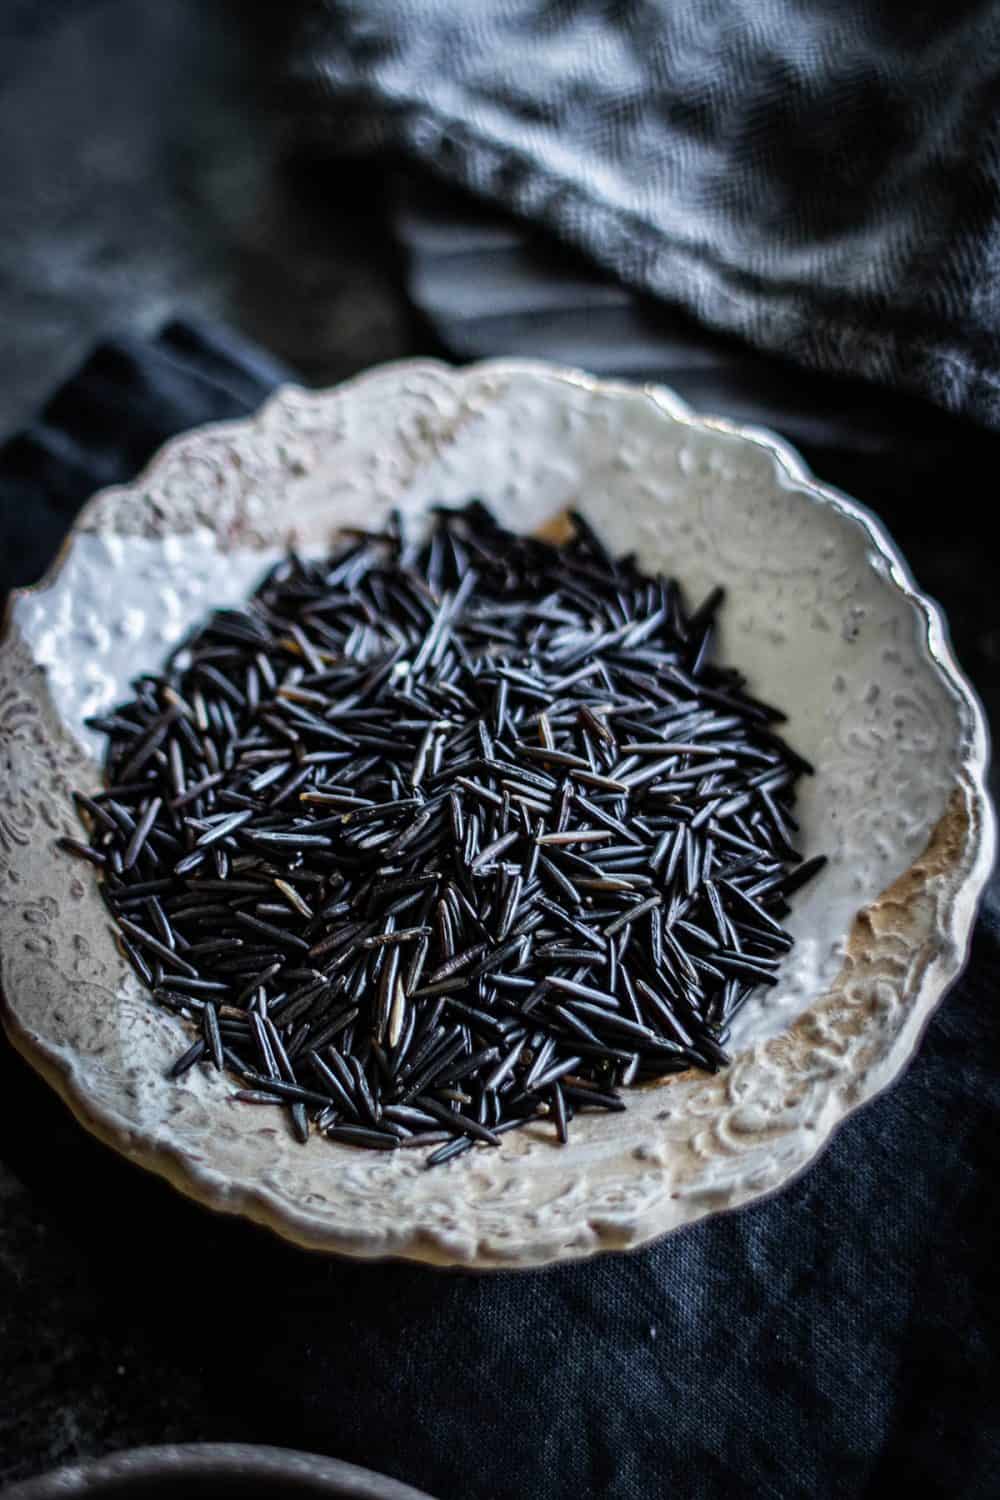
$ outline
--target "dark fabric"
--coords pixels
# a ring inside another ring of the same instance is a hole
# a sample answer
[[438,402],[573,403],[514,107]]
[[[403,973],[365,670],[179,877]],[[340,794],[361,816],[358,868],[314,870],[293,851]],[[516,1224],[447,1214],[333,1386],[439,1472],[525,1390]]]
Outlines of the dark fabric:
[[615,5],[556,0],[301,0],[286,72],[291,137],[339,151],[399,147],[444,177],[547,227],[631,284],[692,312],[701,322],[817,369],[861,376],[924,396],[995,427],[1000,424],[1000,13],[992,0],[959,0],[943,5],[863,0],[625,0]]
[[[122,1350],[120,1405],[142,1401],[131,1429],[149,1440],[155,1390],[175,1423],[186,1410],[190,1436],[275,1442],[327,1452],[406,1479],[445,1500],[724,1500],[744,1493],[781,1500],[835,1500],[884,1494],[894,1483],[917,1497],[995,1497],[1000,1489],[1000,1293],[998,1289],[1000,1134],[1000,910],[994,892],[980,923],[968,970],[929,1028],[914,1063],[899,1084],[846,1123],[816,1166],[777,1198],[691,1228],[647,1250],[539,1273],[479,1277],[394,1265],[344,1264],[299,1252],[239,1222],[207,1215],[90,1139],[6,1045],[0,1051],[0,1154],[34,1190],[41,1213],[71,1241],[90,1335]],[[222,334],[175,328],[154,344],[120,343],[101,351],[47,410],[43,433],[0,450],[0,542],[36,508],[35,567],[86,490],[129,471],[167,431],[254,406],[278,372]],[[895,492],[893,444],[877,433],[876,406],[854,452],[851,415],[815,413],[816,437],[869,475],[863,499]],[[975,589],[984,539],[955,529],[939,545],[950,554],[955,584],[940,591],[949,608]],[[39,1341],[62,1336],[42,1319],[0,1363],[0,1381],[38,1357]],[[784,373],[755,366],[761,401],[778,409]],[[914,505],[929,516],[935,498],[907,468]],[[553,274],[546,294],[564,303],[572,283]],[[46,1380],[73,1381],[75,1369],[55,1362]],[[546,317],[536,315],[537,354],[546,350]],[[913,408],[910,431],[917,443],[924,409]]]
[[99,346],[76,375],[47,402],[33,425],[0,445],[0,600],[12,587],[34,583],[54,556],[78,509],[97,489],[129,480],[169,437],[195,424],[244,416],[255,410],[278,382],[291,376],[284,366],[230,330],[180,320],[167,325],[153,341],[124,335]]

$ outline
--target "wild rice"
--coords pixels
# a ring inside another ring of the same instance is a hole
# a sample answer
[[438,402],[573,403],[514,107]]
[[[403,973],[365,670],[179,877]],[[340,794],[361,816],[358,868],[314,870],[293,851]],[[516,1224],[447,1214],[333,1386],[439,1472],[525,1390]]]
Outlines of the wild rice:
[[409,543],[396,516],[383,534],[356,533],[328,560],[283,559],[244,608],[218,610],[173,651],[162,673],[137,679],[132,699],[90,722],[107,736],[104,792],[74,797],[90,843],[63,837],[61,848],[94,864],[124,952],[156,998],[198,1031],[171,1076],[203,1063],[238,1075],[237,1100],[282,1105],[300,1142],[313,1133],[370,1150],[433,1144],[428,1166],[449,1160],[533,1119],[548,1119],[563,1142],[579,1109],[623,1109],[617,1088],[687,1068],[718,1070],[733,1016],[757,985],[773,985],[791,939],[780,924],[790,896],[823,866],[795,849],[794,781],[811,767],[774,732],[780,713],[750,696],[739,673],[710,659],[720,589],[689,613],[675,581],[643,575],[632,558],[614,560],[581,516],[562,546],[505,532],[476,501],[460,511],[439,511],[424,543]]

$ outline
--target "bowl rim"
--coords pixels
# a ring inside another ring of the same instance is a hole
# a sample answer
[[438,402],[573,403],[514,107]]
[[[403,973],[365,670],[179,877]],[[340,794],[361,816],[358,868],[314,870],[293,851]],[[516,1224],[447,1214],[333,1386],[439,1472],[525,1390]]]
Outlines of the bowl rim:
[[609,379],[540,359],[500,358],[457,364],[428,357],[383,362],[322,391],[284,382],[248,417],[199,425],[169,438],[131,481],[97,491],[79,511],[55,558],[37,583],[11,591],[0,628],[0,652],[9,643],[17,601],[45,592],[56,582],[77,538],[112,494],[150,488],[177,451],[208,435],[221,440],[265,426],[290,399],[314,403],[364,390],[392,377],[437,376],[451,381],[490,378],[541,377],[598,395],[646,398],[670,419],[693,430],[735,438],[769,454],[778,471],[812,503],[824,504],[860,526],[893,588],[910,604],[921,622],[921,641],[929,659],[954,696],[967,725],[967,749],[958,771],[969,817],[961,879],[952,894],[947,941],[935,958],[931,998],[922,1000],[917,1025],[905,1029],[884,1066],[865,1075],[836,1118],[826,1120],[807,1159],[785,1171],[775,1184],[695,1214],[678,1224],[648,1228],[623,1240],[612,1233],[597,1233],[593,1244],[556,1251],[546,1247],[501,1261],[476,1254],[471,1260],[447,1251],[420,1228],[407,1241],[389,1248],[319,1230],[301,1213],[293,1217],[273,1204],[269,1196],[248,1188],[236,1197],[222,1195],[180,1148],[143,1135],[111,1107],[95,1102],[64,1058],[24,1031],[0,988],[0,1018],[13,1045],[58,1094],[84,1128],[130,1160],[135,1160],[205,1207],[257,1223],[306,1249],[376,1261],[400,1261],[477,1272],[537,1269],[550,1264],[643,1247],[697,1219],[772,1197],[809,1168],[850,1115],[896,1080],[910,1063],[934,1014],[965,966],[983,893],[994,864],[997,823],[986,780],[989,761],[989,729],[981,700],[956,660],[942,607],[918,587],[910,568],[884,524],[869,507],[817,478],[796,447],[766,427],[698,413],[668,385]]
[[174,1478],[179,1481],[210,1479],[233,1481],[304,1481],[316,1485],[315,1496],[328,1495],[331,1500],[433,1500],[430,1496],[395,1478],[326,1456],[274,1445],[200,1442],[141,1446],[61,1466],[57,1469],[19,1481],[3,1491],[4,1500],[59,1500],[63,1497],[96,1493],[99,1500],[105,1486],[109,1498],[136,1492],[123,1485]]

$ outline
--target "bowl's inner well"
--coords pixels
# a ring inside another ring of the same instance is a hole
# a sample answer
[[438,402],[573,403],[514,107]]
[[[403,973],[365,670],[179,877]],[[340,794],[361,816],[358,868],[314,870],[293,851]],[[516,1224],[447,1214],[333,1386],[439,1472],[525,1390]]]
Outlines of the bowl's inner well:
[[[797,809],[803,855],[828,854],[831,866],[796,899],[788,927],[796,940],[777,989],[751,997],[733,1026],[733,1048],[782,1030],[837,975],[855,914],[903,873],[926,844],[954,783],[957,751],[956,706],[943,682],[915,669],[922,623],[912,605],[872,565],[871,541],[859,523],[809,501],[777,471],[770,457],[732,436],[676,428],[640,405],[629,425],[631,469],[617,467],[600,423],[562,433],[562,467],[541,446],[534,471],[518,486],[489,480],[504,467],[490,461],[489,445],[499,443],[495,414],[473,488],[467,466],[475,461],[476,423],[456,436],[446,455],[426,464],[402,498],[402,508],[416,526],[429,503],[465,504],[473,492],[482,496],[503,523],[536,530],[570,504],[582,510],[615,552],[636,551],[644,568],[677,576],[693,604],[720,582],[727,589],[716,655],[746,672],[752,692],[784,708],[789,718],[781,733],[818,768],[799,783]],[[221,548],[211,533],[200,529],[166,541],[81,534],[52,589],[17,602],[17,623],[46,667],[54,704],[66,727],[96,755],[100,740],[83,727],[83,719],[122,698],[137,671],[157,668],[168,648],[212,607],[245,599],[281,549]],[[306,554],[329,550],[333,515],[343,524],[377,525],[391,506],[377,496],[331,508],[313,475],[293,505],[297,544]],[[584,449],[578,460],[587,481],[578,488],[568,483],[567,443]]]

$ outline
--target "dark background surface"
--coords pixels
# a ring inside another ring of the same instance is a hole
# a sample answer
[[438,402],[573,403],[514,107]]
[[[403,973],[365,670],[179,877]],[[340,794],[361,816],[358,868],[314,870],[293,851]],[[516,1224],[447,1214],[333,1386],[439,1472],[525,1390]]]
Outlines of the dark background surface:
[[[820,1165],[779,1199],[627,1258],[521,1278],[485,1279],[319,1262],[238,1224],[211,1219],[92,1143],[4,1045],[0,1050],[0,1482],[71,1458],[150,1441],[240,1439],[309,1447],[392,1472],[445,1497],[567,1494],[634,1497],[730,1495],[744,1479],[776,1497],[878,1495],[891,1475],[917,1494],[1000,1494],[993,1390],[1000,1370],[994,1266],[1000,1236],[992,1188],[998,1164],[994,939],[982,930],[969,978],[944,1008],[906,1082],[847,1126]],[[996,568],[982,528],[995,491],[999,440],[879,391],[811,378],[701,333],[664,309],[651,309],[524,230],[438,193],[401,167],[382,178],[365,166],[285,159],[268,127],[268,32],[239,25],[234,8],[186,0],[83,0],[0,8],[0,441],[25,423],[98,339],[114,331],[145,335],[176,314],[227,319],[312,383],[328,383],[376,361],[409,353],[532,353],[638,378],[667,378],[696,405],[775,426],[803,448],[818,472],[874,507],[890,525],[922,584],[946,603],[960,657],[993,711],[997,704]],[[3,583],[29,581],[48,546],[23,504],[5,532]],[[484,1478],[481,1451],[508,1446],[510,1464]],[[763,1369],[771,1406],[762,1414],[750,1397]],[[661,1411],[663,1424],[634,1423],[640,1409]],[[65,494],[63,522],[83,495]]]
[[317,383],[329,383],[367,364],[408,352],[405,315],[368,226],[372,196],[312,181],[310,172],[282,167],[271,127],[270,94],[282,7],[196,0],[5,0],[0,7],[0,324],[4,363],[0,389],[0,436],[18,427],[109,328],[148,332],[179,309],[234,321]]

